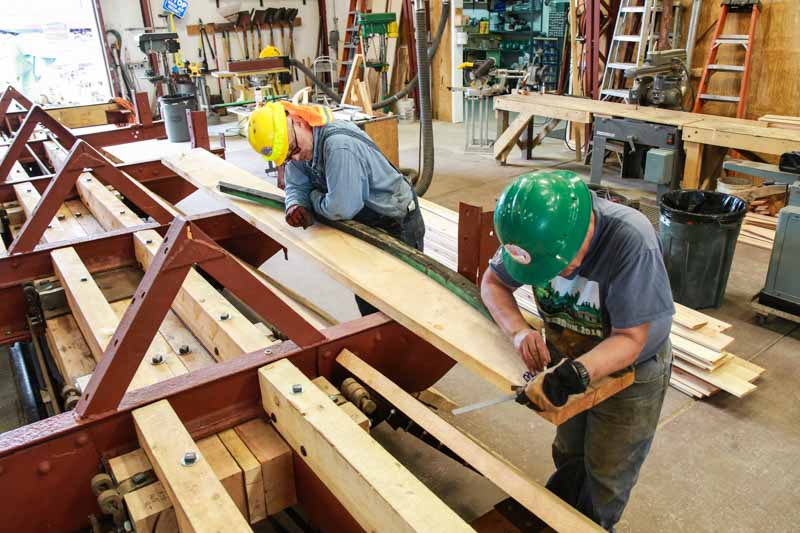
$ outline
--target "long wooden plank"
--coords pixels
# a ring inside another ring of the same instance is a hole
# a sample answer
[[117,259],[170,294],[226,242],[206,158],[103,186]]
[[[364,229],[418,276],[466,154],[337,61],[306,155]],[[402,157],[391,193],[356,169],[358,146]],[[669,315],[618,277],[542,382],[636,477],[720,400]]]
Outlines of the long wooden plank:
[[185,367],[190,371],[216,363],[214,359],[211,355],[174,312],[169,309],[158,331],[173,351],[178,354]]
[[534,116],[531,112],[521,112],[517,117],[501,135],[495,142],[494,147],[494,158],[505,161],[509,153],[515,145],[517,140]]
[[577,532],[582,531],[603,531],[600,527],[542,486],[529,479],[519,470],[484,448],[468,436],[446,422],[390,380],[348,350],[343,350],[337,358],[337,362],[423,428],[427,432],[435,437],[465,460],[488,479],[557,531]]
[[700,328],[695,330],[684,327],[678,324],[673,324],[672,329],[672,333],[678,335],[683,338],[715,351],[720,352],[726,349],[734,340],[734,338],[706,326]]
[[735,373],[729,372],[727,368],[728,364],[723,365],[717,369],[712,371],[701,369],[685,362],[680,359],[674,359],[673,364],[677,367],[735,396],[740,398],[750,393],[756,389],[756,386],[738,377]]
[[[66,227],[62,225],[58,218],[64,213],[59,212],[51,221],[48,228],[44,232],[42,238],[42,242],[55,242],[72,238],[78,238],[85,235],[85,231],[76,233],[74,226]],[[15,184],[12,186],[17,197],[19,204],[22,208],[25,214],[26,218],[30,218],[36,207],[41,197],[36,188],[29,184]]]
[[88,235],[93,235],[103,233],[105,230],[98,222],[94,216],[79,199],[75,199],[71,200],[67,200],[64,204],[66,208],[86,233]]
[[[261,179],[203,150],[194,151],[163,160],[167,166],[196,185],[205,188],[246,220],[295,253],[304,255],[317,263],[334,278],[380,309],[386,314],[505,392],[522,383],[526,369],[509,341],[496,325],[443,287],[398,259],[360,240],[328,227],[317,224],[305,230],[290,227],[285,222],[283,213],[271,208],[232,198],[215,191],[219,180],[281,194],[280,190]],[[419,305],[420,295],[425,295],[425,305]]]
[[94,371],[96,362],[72,314],[67,314],[46,320],[46,337],[50,351],[62,375],[72,385],[77,379]]
[[217,435],[212,435],[196,442],[198,448],[205,460],[207,460],[212,469],[241,514],[248,519],[247,508],[247,501],[244,482],[243,472],[228,450]]
[[[320,479],[366,531],[437,531],[444,532],[473,531],[470,527],[355,423],[286,358],[259,369],[259,375],[264,409],[276,417],[275,425],[283,436]],[[302,387],[302,392],[296,394],[291,391],[296,384]]]
[[108,231],[142,225],[144,221],[129,208],[110,190],[95,177],[88,173],[82,173],[75,184],[82,201],[88,208],[101,226]]
[[[210,466],[169,404],[167,400],[162,400],[133,411],[133,418],[138,438],[175,508],[181,531],[210,532],[228,532],[251,531],[247,522],[239,511]],[[198,460],[188,468],[180,463],[186,452],[196,452]]]
[[[216,360],[225,360],[266,347],[270,344],[256,327],[207,281],[193,268],[187,275],[171,307]],[[134,246],[137,259],[142,265],[144,269],[148,269],[162,241],[161,236],[153,230],[134,233]]]

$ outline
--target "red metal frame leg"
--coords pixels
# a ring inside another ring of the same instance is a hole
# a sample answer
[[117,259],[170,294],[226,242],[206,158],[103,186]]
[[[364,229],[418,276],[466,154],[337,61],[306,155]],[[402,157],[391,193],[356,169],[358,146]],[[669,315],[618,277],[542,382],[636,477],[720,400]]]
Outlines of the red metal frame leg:
[[71,149],[77,140],[77,137],[39,106],[36,105],[31,108],[8,149],[0,165],[0,180],[6,181],[14,163],[17,162],[22,155],[28,141],[38,125],[42,125],[52,132],[57,139],[60,145],[67,149]]
[[152,111],[149,102],[149,95],[145,92],[139,92],[135,94],[134,104],[137,123],[141,125],[151,125],[153,121],[152,118]]
[[29,110],[35,105],[24,95],[12,86],[8,86],[0,98],[0,124],[4,123],[10,104],[14,101],[21,105],[24,109]]
[[192,148],[203,148],[210,151],[210,143],[208,131],[207,115],[205,111],[196,111],[186,110],[191,143]]

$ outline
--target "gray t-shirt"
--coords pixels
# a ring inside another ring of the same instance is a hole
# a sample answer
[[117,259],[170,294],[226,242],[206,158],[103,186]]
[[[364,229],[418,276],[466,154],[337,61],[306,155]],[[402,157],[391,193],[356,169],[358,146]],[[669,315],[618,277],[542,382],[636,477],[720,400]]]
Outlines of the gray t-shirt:
[[[595,217],[595,232],[583,262],[570,278],[558,276],[543,287],[537,286],[532,287],[542,317],[547,322],[576,336],[593,337],[599,340],[608,336],[612,328],[630,328],[650,322],[648,340],[636,361],[643,361],[653,356],[668,338],[675,310],[668,278],[662,255],[660,241],[648,219],[636,210],[598,197],[592,192],[593,209]],[[503,265],[502,255],[499,250],[490,262],[490,266],[503,282],[514,289],[523,285],[511,277]]]

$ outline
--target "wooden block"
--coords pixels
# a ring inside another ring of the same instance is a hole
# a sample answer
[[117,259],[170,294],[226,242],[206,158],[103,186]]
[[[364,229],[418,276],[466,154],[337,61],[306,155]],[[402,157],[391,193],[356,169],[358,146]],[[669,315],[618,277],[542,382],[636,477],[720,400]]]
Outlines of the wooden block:
[[369,419],[360,409],[350,402],[347,402],[339,406],[357,425],[369,433],[371,423]]
[[[159,332],[172,350],[184,364],[188,371],[192,371],[215,363],[214,359],[206,349],[184,324],[178,316],[170,309],[165,316],[164,320],[159,328]],[[184,354],[180,351],[188,349],[188,353]]]
[[451,413],[453,409],[456,409],[459,405],[442,393],[438,389],[431,387],[414,395],[419,401],[437,411]]
[[123,497],[136,533],[178,533],[176,514],[168,495],[161,482],[156,482],[126,494]]
[[[41,197],[37,189],[28,183],[22,184],[14,184],[13,188],[18,200],[19,204],[23,209],[26,219],[31,217]],[[63,228],[56,215],[50,222],[48,227],[42,235],[41,242],[56,242],[72,238],[80,237],[80,235],[74,235],[67,229]]]
[[207,461],[240,512],[245,518],[249,518],[244,479],[242,470],[217,435],[213,435],[195,442],[202,455]]
[[[132,414],[139,442],[146,453],[157,475],[175,508],[179,525],[182,532],[194,531],[199,532],[225,532],[251,531],[246,521],[220,482],[206,459],[195,444],[166,399],[134,410]],[[196,452],[199,460],[190,467],[181,465],[181,459],[186,452]]]
[[123,203],[113,192],[90,173],[83,173],[77,180],[76,187],[83,203],[87,206],[99,224],[107,231],[126,228],[135,227],[143,224],[142,219]]
[[[596,524],[540,485],[529,479],[520,471],[483,447],[471,438],[446,422],[413,397],[348,350],[342,350],[336,361],[363,383],[385,398],[430,434],[447,446],[505,492],[557,531],[602,531]],[[274,388],[265,390],[265,382],[270,376],[268,370],[279,363],[291,364],[286,360],[282,360],[259,370],[262,387],[262,398],[268,411],[274,402],[268,397],[276,394]],[[286,383],[298,377],[290,374],[289,380],[272,379],[286,390]],[[303,402],[302,407],[306,419],[312,418],[310,410]],[[437,528],[430,525],[430,531],[448,531],[448,528]],[[294,397],[287,397],[289,404],[294,403]],[[280,413],[277,426],[282,430]],[[278,406],[278,413],[286,410]]]
[[255,419],[235,427],[235,431],[261,465],[267,515],[273,515],[297,503],[294,479],[293,459],[291,449],[272,426],[262,419]]
[[131,452],[109,459],[109,470],[116,482],[120,484],[130,479],[136,474],[149,471],[153,469],[149,459],[142,447]]
[[105,231],[94,216],[78,198],[73,200],[67,200],[64,204],[74,218],[80,225],[87,235],[94,235],[102,233]]
[[[286,358],[259,369],[262,399],[265,410],[276,417],[276,427],[313,471],[366,531],[471,531],[470,527],[356,424]],[[303,387],[302,393],[292,394],[292,387],[296,383]]]
[[267,518],[264,484],[261,465],[257,459],[236,432],[232,428],[219,433],[218,436],[239,466],[243,473],[249,520],[253,524]]
[[96,362],[92,353],[82,335],[74,318],[71,314],[68,314],[46,320],[46,337],[49,349],[62,375],[72,384],[79,377],[89,374],[95,370]]

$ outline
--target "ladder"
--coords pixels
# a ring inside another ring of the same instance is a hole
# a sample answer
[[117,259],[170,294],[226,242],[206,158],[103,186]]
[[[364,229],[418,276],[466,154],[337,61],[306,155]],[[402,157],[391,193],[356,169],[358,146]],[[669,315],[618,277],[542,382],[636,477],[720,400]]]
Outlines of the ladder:
[[348,77],[350,68],[357,53],[361,53],[361,44],[359,34],[359,26],[356,24],[358,12],[370,12],[367,8],[367,0],[350,0],[346,22],[345,33],[343,41],[341,61],[339,65],[338,86],[338,92],[341,93],[344,89],[345,84]]
[[[761,11],[761,0],[723,0],[719,17],[694,104],[693,112],[698,113],[702,112],[704,102],[713,101],[737,104],[736,118],[744,118],[746,107],[746,101],[750,78],[750,71],[752,51],[756,27],[756,23]],[[742,75],[738,96],[709,94],[708,86],[711,75],[717,72],[733,73]],[[722,34],[729,13],[750,13],[749,34]],[[716,62],[719,49],[723,45],[743,46],[745,50],[745,60],[743,65],[736,65],[720,64]]]
[[[626,100],[629,98],[629,89],[625,87],[624,71],[644,64],[648,50],[655,50],[659,38],[658,29],[659,15],[662,9],[660,0],[622,0],[615,25],[614,33],[606,62],[601,86],[600,99],[618,98]],[[681,4],[677,1],[674,9],[679,10]],[[634,27],[638,26],[638,32]]]

